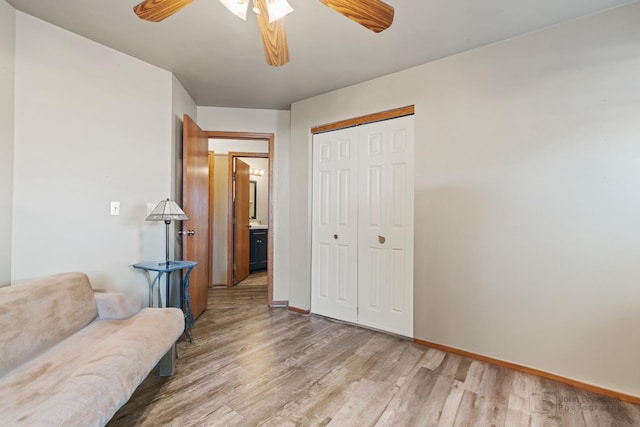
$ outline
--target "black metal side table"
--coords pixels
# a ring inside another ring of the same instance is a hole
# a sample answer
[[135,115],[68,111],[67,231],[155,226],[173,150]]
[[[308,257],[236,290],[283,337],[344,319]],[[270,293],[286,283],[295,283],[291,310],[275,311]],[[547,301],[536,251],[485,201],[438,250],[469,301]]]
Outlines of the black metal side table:
[[[190,305],[189,282],[189,277],[193,268],[199,264],[193,261],[180,261],[156,262],[145,262],[133,264],[132,267],[146,271],[149,282],[149,307],[153,307],[153,290],[157,284],[158,300],[158,306],[163,307],[160,286],[161,279],[164,274],[167,274],[166,287],[166,298],[164,306],[167,307],[170,302],[170,273],[174,271],[179,271],[186,270],[182,282],[183,286],[180,289],[180,296],[181,304],[180,306],[183,310],[185,318],[185,332],[191,343],[193,343],[192,329],[194,321]],[[149,274],[150,270],[157,273],[156,277],[152,280]]]

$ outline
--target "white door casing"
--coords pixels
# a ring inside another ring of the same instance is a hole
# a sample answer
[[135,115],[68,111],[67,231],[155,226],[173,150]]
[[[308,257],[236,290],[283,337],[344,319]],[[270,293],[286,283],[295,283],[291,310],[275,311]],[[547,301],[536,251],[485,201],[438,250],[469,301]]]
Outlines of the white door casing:
[[350,322],[357,323],[357,214],[358,204],[357,194],[358,182],[357,167],[358,161],[357,128],[350,128],[316,135],[313,140],[313,151],[312,270],[312,311],[318,314]]

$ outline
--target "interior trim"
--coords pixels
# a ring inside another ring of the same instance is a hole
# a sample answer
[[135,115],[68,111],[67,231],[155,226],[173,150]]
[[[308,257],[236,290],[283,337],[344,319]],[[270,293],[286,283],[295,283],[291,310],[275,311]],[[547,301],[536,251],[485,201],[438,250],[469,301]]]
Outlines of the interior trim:
[[213,288],[216,284],[213,284],[213,253],[214,249],[213,247],[214,229],[213,225],[214,221],[214,186],[215,164],[215,159],[213,151],[208,151],[208,163],[209,173],[208,177],[209,217],[208,221],[209,225],[209,230],[208,251],[210,259],[209,262],[209,275],[208,280],[209,288]]
[[[234,240],[235,240],[233,219],[234,205],[234,181],[233,177],[235,172],[235,160],[240,157],[259,158],[265,158],[269,159],[269,153],[239,152],[233,152],[229,151],[227,156],[228,158],[228,178],[227,217],[228,219],[227,224],[228,228],[227,233],[227,245],[228,249],[227,268],[227,287],[231,287],[235,285],[234,280],[233,268]],[[270,264],[269,257],[271,254],[268,249],[271,247],[269,237],[267,245],[268,251],[267,259],[268,271]],[[271,183],[269,183],[269,205],[271,202],[271,192],[272,190]],[[268,229],[268,236],[270,237],[271,233]],[[271,210],[269,206],[269,215],[271,215]],[[271,219],[269,217],[269,227],[271,223]],[[269,299],[269,305],[271,305],[271,299]]]
[[415,109],[414,105],[412,105],[394,109],[353,118],[314,127],[311,128],[311,134],[317,134],[327,132],[375,122],[407,116],[415,113]]
[[288,306],[288,301],[286,300],[282,300],[284,301],[272,301],[270,305],[273,307],[279,307],[283,308]]
[[[204,131],[205,135],[210,139],[258,140],[263,140],[268,142],[268,153],[267,157],[269,161],[268,171],[269,183],[269,193],[268,210],[269,214],[268,227],[269,232],[267,249],[268,253],[267,270],[268,283],[267,287],[268,299],[268,305],[272,305],[273,301],[273,239],[274,235],[273,230],[273,205],[274,201],[273,196],[273,167],[275,156],[275,133],[269,133],[243,132],[227,131]],[[230,248],[229,239],[232,238],[232,231],[229,231],[229,225],[232,217],[228,207],[228,221],[227,252],[232,251],[232,243]],[[232,282],[231,276],[232,272],[229,271],[229,261],[228,259],[227,286]],[[258,157],[256,152],[244,157]],[[210,227],[214,226],[211,221]]]
[[272,133],[265,133],[247,132],[225,131],[204,131],[207,137],[211,139],[224,139],[247,140],[270,140],[275,135]]
[[417,344],[481,361],[533,375],[565,384],[590,392],[613,398],[637,405],[640,404],[640,397],[627,394],[604,388],[572,379],[536,369],[471,352],[414,338],[414,342]]
[[290,311],[300,314],[306,315],[310,314],[310,310],[306,309],[302,309],[292,306],[288,306],[287,308],[289,312]]
[[[235,285],[233,281],[233,251],[233,246],[235,238],[234,233],[233,217],[234,207],[234,181],[233,177],[235,172],[235,160],[240,157],[251,158],[265,158],[269,159],[269,153],[239,152],[233,152],[229,151],[227,155],[228,159],[228,172],[227,211],[227,229],[227,246],[228,250],[227,269],[227,287],[231,287]],[[269,184],[269,191],[272,192],[271,187]],[[271,215],[271,209],[269,209],[269,215]],[[269,202],[271,199],[271,195],[269,195]],[[269,258],[266,263],[269,265]],[[268,239],[268,248],[270,247]]]

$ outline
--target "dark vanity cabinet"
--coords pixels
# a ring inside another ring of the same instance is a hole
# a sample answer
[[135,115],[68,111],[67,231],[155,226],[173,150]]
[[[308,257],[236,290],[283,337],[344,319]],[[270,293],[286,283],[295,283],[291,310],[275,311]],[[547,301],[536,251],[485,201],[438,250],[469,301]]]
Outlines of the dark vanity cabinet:
[[250,272],[267,268],[268,252],[268,229],[250,229],[250,257],[249,268]]

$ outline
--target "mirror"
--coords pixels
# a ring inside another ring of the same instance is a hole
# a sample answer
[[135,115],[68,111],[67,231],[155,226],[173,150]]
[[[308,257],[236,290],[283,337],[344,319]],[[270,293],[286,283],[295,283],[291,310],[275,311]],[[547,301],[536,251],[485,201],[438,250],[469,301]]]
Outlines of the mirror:
[[256,219],[256,181],[251,180],[250,182],[249,191],[249,213],[250,219]]

